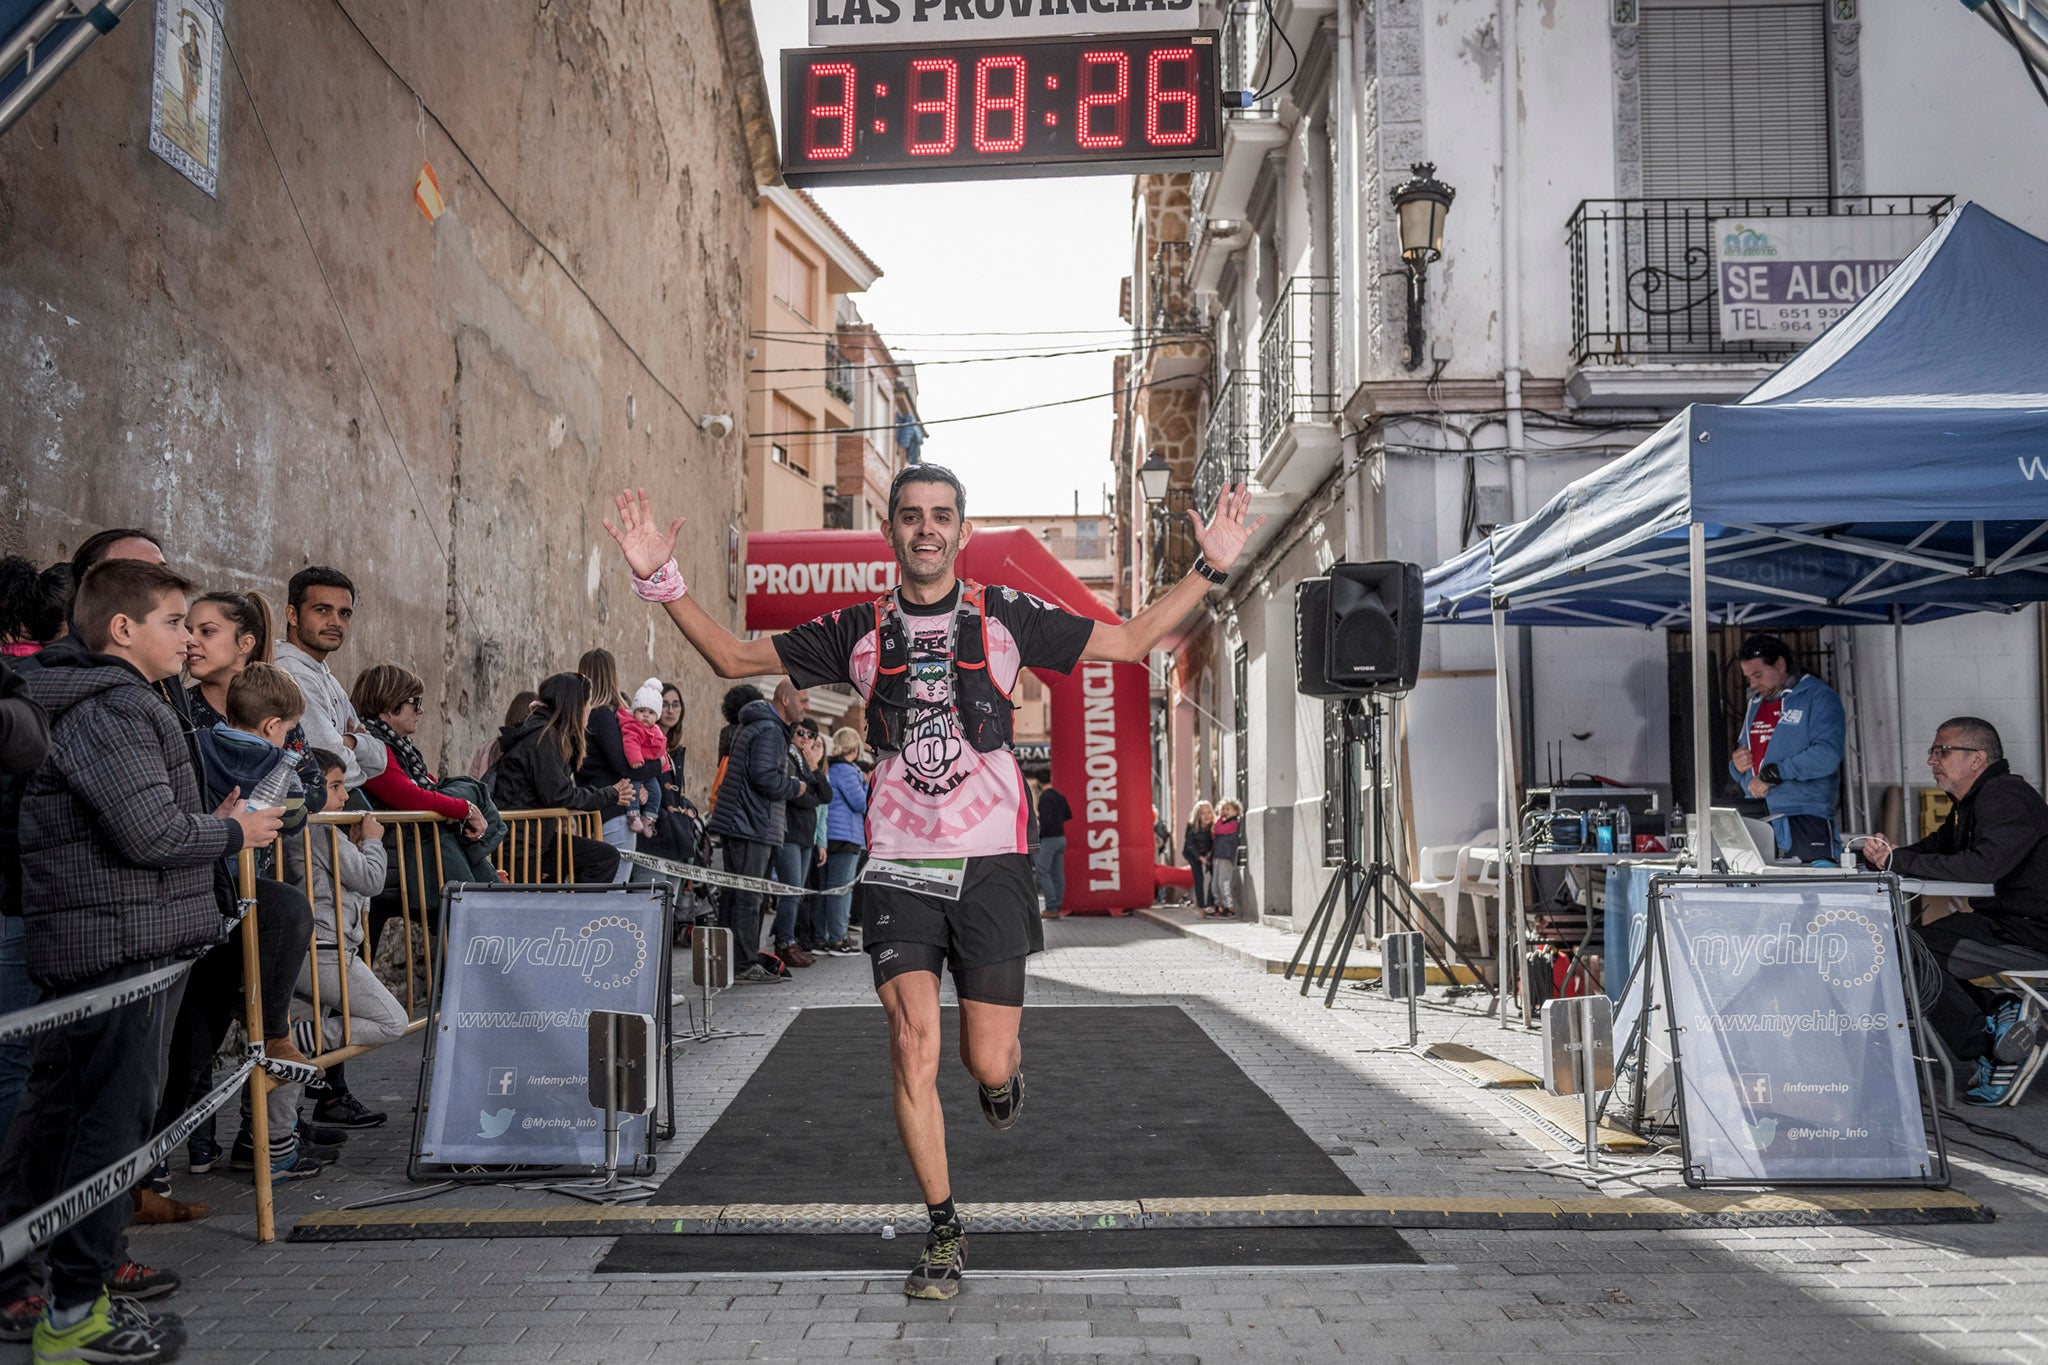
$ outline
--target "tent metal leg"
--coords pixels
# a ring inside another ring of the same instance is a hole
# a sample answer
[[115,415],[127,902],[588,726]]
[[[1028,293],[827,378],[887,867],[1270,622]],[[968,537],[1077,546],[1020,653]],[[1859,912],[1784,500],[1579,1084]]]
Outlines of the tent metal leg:
[[1689,565],[1692,662],[1693,740],[1695,778],[1694,806],[1699,822],[1700,836],[1695,856],[1697,869],[1705,875],[1713,869],[1713,843],[1711,830],[1712,774],[1711,719],[1709,713],[1710,672],[1705,527],[1697,521],[1689,526]]

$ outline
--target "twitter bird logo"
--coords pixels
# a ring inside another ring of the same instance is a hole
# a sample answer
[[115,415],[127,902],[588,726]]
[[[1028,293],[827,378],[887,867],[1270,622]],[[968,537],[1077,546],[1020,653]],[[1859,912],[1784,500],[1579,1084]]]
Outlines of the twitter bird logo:
[[487,1139],[494,1139],[502,1136],[508,1129],[515,1115],[515,1109],[505,1108],[493,1113],[486,1111],[480,1111],[480,1137]]

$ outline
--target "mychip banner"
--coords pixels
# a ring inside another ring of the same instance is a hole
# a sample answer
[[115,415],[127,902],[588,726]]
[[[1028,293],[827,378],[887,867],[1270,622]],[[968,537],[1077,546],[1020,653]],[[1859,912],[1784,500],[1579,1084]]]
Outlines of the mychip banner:
[[[593,1010],[639,1013],[667,1019],[668,904],[665,887],[639,882],[601,890],[460,888],[449,895],[437,1022],[430,1042],[428,1099],[415,1134],[416,1165],[448,1165],[597,1167],[604,1161],[604,1112],[589,1101],[589,1014]],[[650,1150],[648,1114],[621,1115],[621,1162]]]
[[1915,1013],[1908,997],[1900,927],[1891,886],[1884,878],[1738,881],[1659,879],[1651,911],[1679,1080],[1682,1143],[1687,1183],[1945,1183],[1947,1177],[1914,1053]]

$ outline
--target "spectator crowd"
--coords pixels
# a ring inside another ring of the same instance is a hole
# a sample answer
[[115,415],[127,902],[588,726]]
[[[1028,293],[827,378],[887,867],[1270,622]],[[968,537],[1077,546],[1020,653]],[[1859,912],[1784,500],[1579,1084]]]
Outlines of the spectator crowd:
[[[759,894],[729,893],[702,916],[736,928],[747,981],[782,981],[822,953],[852,953],[851,896],[818,893],[850,878],[861,851],[866,788],[857,733],[822,737],[795,690],[732,692],[706,819],[687,793],[682,690],[655,677],[629,686],[602,648],[514,696],[497,733],[460,772],[438,772],[416,739],[431,700],[420,674],[394,660],[349,665],[359,596],[341,568],[308,566],[286,584],[281,623],[262,594],[201,588],[166,562],[166,545],[142,528],[113,528],[84,539],[69,562],[42,569],[16,556],[0,557],[0,1015],[100,993],[99,1009],[62,1027],[0,1043],[0,1224],[10,1223],[145,1145],[214,1091],[217,1069],[253,1046],[281,1077],[316,1077],[269,1089],[265,1151],[245,1095],[232,1141],[208,1118],[184,1145],[189,1172],[268,1170],[271,1181],[311,1180],[341,1157],[349,1136],[387,1121],[349,1090],[346,1059],[403,1037],[426,1012],[424,976],[415,1005],[406,969],[420,946],[399,907],[438,913],[436,865],[400,844],[400,824],[417,824],[446,881],[501,881],[493,856],[509,835],[506,811],[588,811],[599,839],[536,820],[544,876],[560,851],[573,881],[605,883],[659,876],[621,856],[636,849],[677,864],[702,865],[721,841],[730,865],[772,875],[791,889],[766,912]],[[186,1341],[179,1315],[157,1306],[180,1279],[129,1254],[130,1222],[194,1222],[210,1208],[174,1197],[169,1161],[127,1195],[82,1218],[0,1277],[0,1340],[33,1342],[37,1360],[160,1361],[174,1358]],[[244,913],[256,921],[261,1037],[245,1040]],[[151,994],[121,986],[181,964],[186,969]],[[253,896],[240,883],[245,850],[256,867]]]

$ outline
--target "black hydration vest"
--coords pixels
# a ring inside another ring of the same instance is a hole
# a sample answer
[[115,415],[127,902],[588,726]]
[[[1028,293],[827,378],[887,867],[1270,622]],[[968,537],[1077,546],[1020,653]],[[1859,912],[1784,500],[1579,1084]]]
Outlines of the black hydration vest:
[[[985,590],[982,586],[962,579],[959,603],[950,622],[952,706],[969,747],[982,754],[997,751],[1011,743],[1013,703],[992,677],[987,658]],[[938,708],[914,698],[910,681],[911,640],[894,590],[876,601],[877,670],[873,687],[866,700],[866,740],[877,753],[898,754],[921,712]]]

